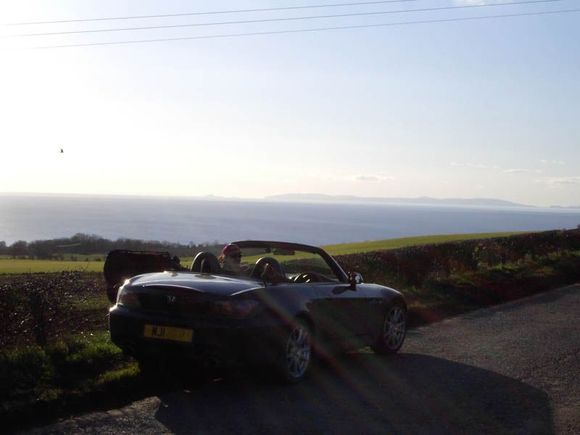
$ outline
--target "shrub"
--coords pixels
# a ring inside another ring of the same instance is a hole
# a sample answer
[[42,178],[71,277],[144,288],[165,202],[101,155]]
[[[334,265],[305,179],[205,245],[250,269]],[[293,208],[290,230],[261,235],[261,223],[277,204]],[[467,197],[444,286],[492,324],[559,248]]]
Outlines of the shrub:
[[5,398],[18,392],[34,389],[50,380],[54,373],[54,367],[49,357],[41,347],[36,346],[32,346],[16,350],[0,352],[0,397]]
[[109,338],[107,332],[85,337],[72,337],[65,340],[61,340],[51,345],[47,349],[47,353],[53,362],[55,369],[58,382],[68,384],[79,378],[94,376],[116,367],[125,359],[121,350],[112,343]]
[[525,234],[482,240],[473,240],[409,247],[385,251],[379,251],[356,254],[341,255],[336,257],[345,270],[361,272],[367,281],[375,282],[402,287],[419,287],[424,285],[426,281],[445,279],[452,274],[474,272],[482,268],[489,268],[541,258],[551,255],[561,255],[562,253],[580,250],[580,230],[574,229]]

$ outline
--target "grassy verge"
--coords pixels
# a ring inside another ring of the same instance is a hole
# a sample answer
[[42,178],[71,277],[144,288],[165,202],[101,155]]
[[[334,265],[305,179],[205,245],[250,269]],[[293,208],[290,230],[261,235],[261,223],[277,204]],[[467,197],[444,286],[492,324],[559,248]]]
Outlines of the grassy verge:
[[417,326],[442,320],[450,316],[528,296],[548,290],[575,283],[580,282],[580,251],[548,255],[532,260],[515,263],[509,263],[472,272],[453,274],[446,278],[428,279],[421,287],[410,287],[404,291],[409,307],[409,316],[410,326]]
[[139,373],[136,364],[123,355],[119,349],[110,342],[107,330],[68,337],[45,346],[24,346],[0,352],[0,414],[6,427],[17,426],[33,417],[35,421],[42,421],[42,416],[47,417],[51,413],[69,413],[71,408],[77,407],[89,397],[135,380]]

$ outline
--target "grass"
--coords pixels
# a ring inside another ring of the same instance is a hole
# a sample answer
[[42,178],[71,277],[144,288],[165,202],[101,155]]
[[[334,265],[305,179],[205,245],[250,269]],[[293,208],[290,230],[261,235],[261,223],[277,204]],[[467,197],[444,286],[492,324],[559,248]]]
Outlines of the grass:
[[110,341],[108,331],[99,331],[92,333],[67,337],[45,347],[35,346],[23,346],[8,350],[0,350],[0,376],[1,384],[0,393],[4,402],[19,401],[36,397],[42,392],[49,391],[52,401],[65,393],[90,391],[96,386],[111,381],[116,381],[124,375],[133,375],[136,371],[136,365],[122,354],[121,350]]
[[[106,255],[100,254],[58,254],[58,261],[73,261],[71,262],[80,261],[92,261],[101,262],[105,260]],[[0,260],[9,260],[13,258],[12,256],[8,255],[0,255]]]
[[92,295],[85,298],[78,298],[72,301],[71,308],[69,309],[80,311],[95,311],[100,310],[104,312],[110,305],[107,295],[103,292],[97,295]]
[[127,366],[116,369],[109,370],[97,377],[96,381],[96,385],[102,387],[106,385],[116,383],[120,383],[128,379],[137,377],[140,373],[137,363],[128,363]]
[[84,412],[109,403],[120,398],[143,395],[142,389],[147,387],[141,378],[137,364],[131,359],[123,355],[120,349],[110,341],[108,331],[101,331],[87,335],[79,335],[71,336],[43,348],[38,346],[24,346],[9,350],[0,350],[0,412],[3,422],[3,429],[22,428],[30,424],[53,420],[55,413]]
[[[513,232],[500,232],[496,233],[480,233],[424,236],[349,243],[322,246],[330,255],[341,255],[367,252],[372,251],[393,249],[428,244],[432,244],[475,239],[483,239],[507,236],[521,233]],[[76,260],[67,259],[59,260],[12,259],[6,256],[0,256],[0,274],[42,273],[68,271],[102,272],[104,263],[102,259],[104,255],[79,255],[75,255]],[[181,257],[181,265],[189,269],[194,257]],[[260,256],[256,256],[255,261]]]
[[95,272],[102,272],[104,263],[103,261],[93,261],[89,260],[85,261],[57,260],[16,259],[4,258],[0,258],[0,274],[42,273],[68,271]]
[[508,236],[518,234],[522,234],[522,232],[499,232],[495,233],[479,233],[461,234],[439,235],[433,235],[382,240],[350,243],[327,245],[322,247],[331,255],[343,255],[401,248],[420,245],[435,244],[456,241],[460,241],[478,239],[485,239]]

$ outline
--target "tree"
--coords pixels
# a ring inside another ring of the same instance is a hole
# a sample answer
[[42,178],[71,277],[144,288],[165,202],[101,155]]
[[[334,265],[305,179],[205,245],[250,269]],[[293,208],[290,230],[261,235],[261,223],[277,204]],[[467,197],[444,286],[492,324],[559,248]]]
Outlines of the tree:
[[28,243],[25,241],[20,240],[12,244],[8,249],[8,254],[12,256],[13,258],[20,257],[28,255]]

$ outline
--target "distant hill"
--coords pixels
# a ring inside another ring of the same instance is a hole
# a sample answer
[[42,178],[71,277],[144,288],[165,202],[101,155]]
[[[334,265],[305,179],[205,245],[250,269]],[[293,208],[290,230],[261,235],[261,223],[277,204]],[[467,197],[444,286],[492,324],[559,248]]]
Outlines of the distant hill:
[[551,208],[558,209],[572,209],[577,210],[575,209],[580,209],[580,205],[565,206],[557,205],[553,205],[549,207]]
[[313,193],[289,193],[269,196],[265,198],[269,200],[286,201],[310,201],[323,202],[327,201],[332,202],[369,202],[389,204],[439,205],[466,206],[510,207],[531,207],[533,206],[498,199],[488,198],[434,198],[428,197],[406,198],[368,197],[361,197],[349,195],[332,195]]

